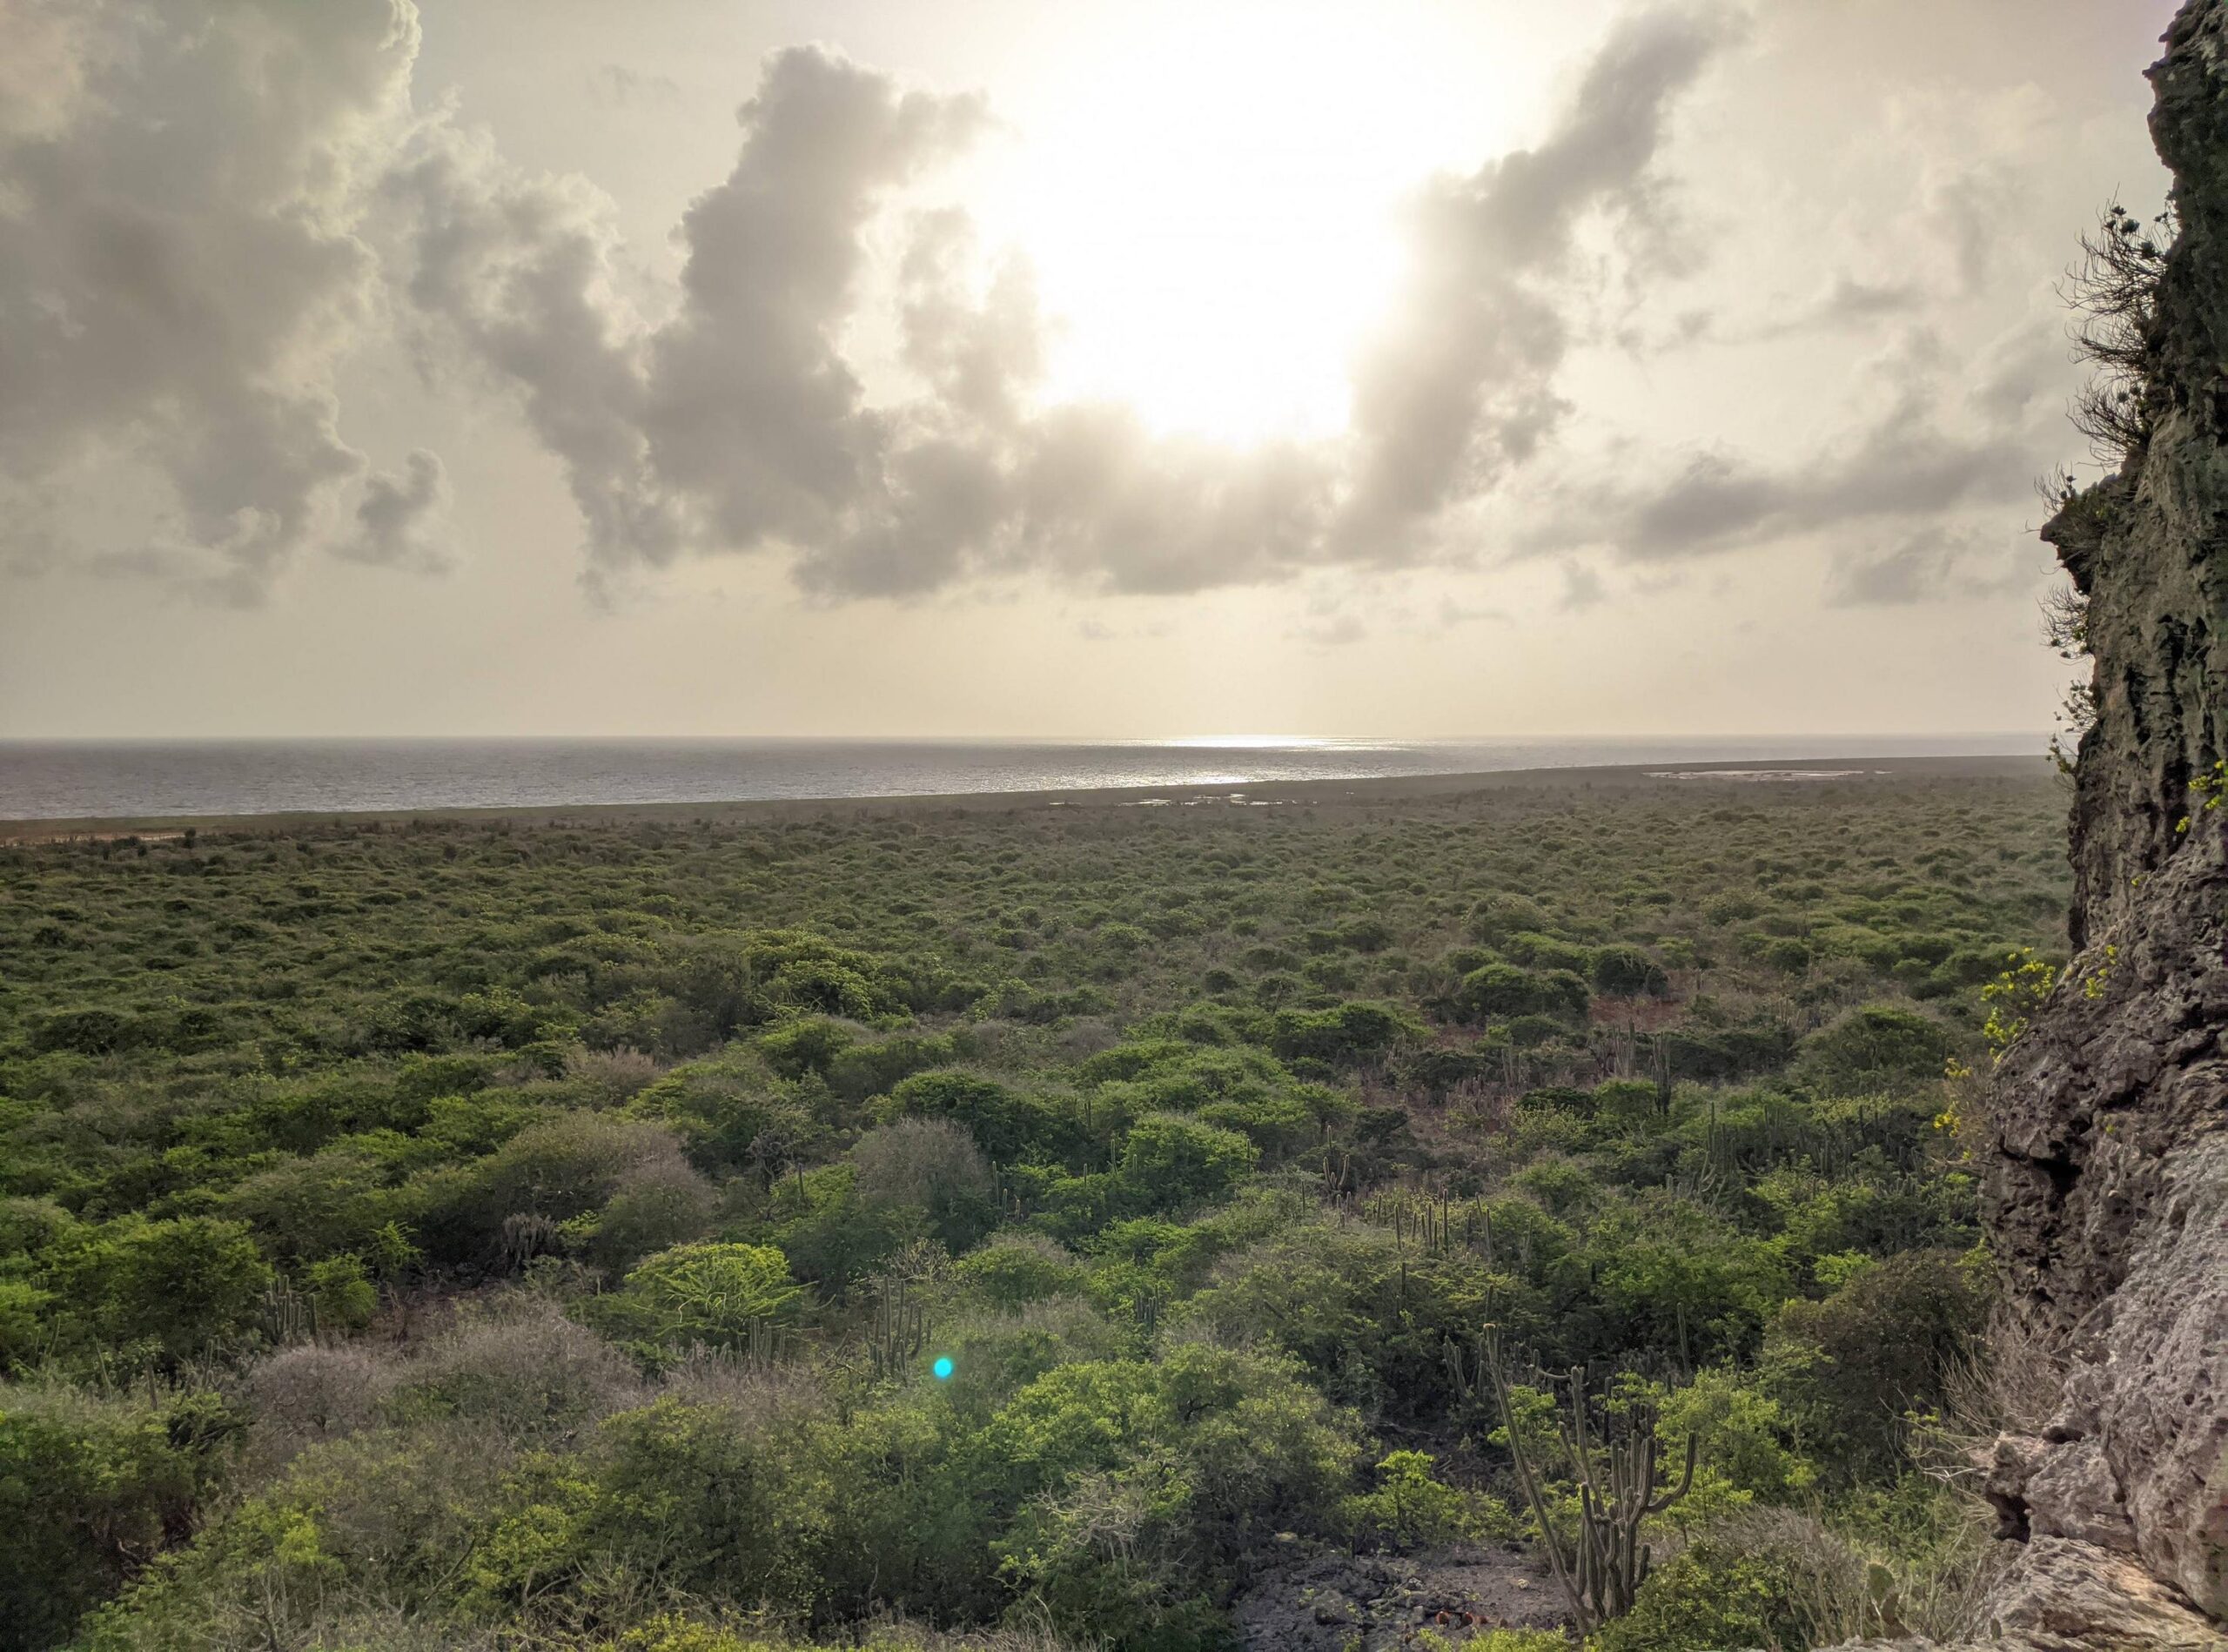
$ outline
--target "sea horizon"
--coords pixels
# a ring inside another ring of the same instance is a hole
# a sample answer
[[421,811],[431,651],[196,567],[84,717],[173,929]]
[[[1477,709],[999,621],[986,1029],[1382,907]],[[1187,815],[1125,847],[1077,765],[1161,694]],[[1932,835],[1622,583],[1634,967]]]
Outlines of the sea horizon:
[[0,820],[114,819],[832,799],[1380,779],[1540,768],[1938,756],[2040,755],[2047,737],[2037,732],[1929,735],[1416,738],[1201,734],[1155,739],[1054,739],[1028,736],[656,735],[16,737],[0,739]]

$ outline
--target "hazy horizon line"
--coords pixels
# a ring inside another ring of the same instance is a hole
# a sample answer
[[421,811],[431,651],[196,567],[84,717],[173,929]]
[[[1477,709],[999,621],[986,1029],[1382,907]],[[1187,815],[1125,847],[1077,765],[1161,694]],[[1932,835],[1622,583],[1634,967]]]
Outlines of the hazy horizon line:
[[1970,729],[1943,731],[1871,729],[1844,733],[1815,729],[1748,733],[1708,732],[1684,734],[1627,731],[1434,735],[1263,734],[1106,735],[1066,734],[764,734],[510,732],[334,734],[266,733],[214,734],[0,734],[0,748],[32,746],[322,744],[325,745],[632,743],[648,744],[770,744],[1134,746],[1252,749],[1303,747],[1355,749],[1503,744],[1661,742],[1751,743],[1815,740],[1844,743],[1851,741],[2049,740],[2048,729]]

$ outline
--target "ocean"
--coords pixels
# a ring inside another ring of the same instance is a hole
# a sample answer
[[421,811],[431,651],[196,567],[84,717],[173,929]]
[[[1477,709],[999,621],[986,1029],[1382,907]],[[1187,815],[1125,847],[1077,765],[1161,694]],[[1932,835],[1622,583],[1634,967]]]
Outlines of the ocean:
[[302,811],[372,811],[822,798],[1342,780],[1582,765],[2040,753],[2040,735],[1991,735],[1925,737],[1488,740],[1413,742],[1290,738],[1117,742],[639,738],[280,740],[130,742],[0,742],[0,820],[233,816]]

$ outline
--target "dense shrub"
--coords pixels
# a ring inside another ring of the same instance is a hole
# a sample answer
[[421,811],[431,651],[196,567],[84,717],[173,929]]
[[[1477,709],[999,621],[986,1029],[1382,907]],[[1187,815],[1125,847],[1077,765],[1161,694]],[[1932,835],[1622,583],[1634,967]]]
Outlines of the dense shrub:
[[1973,1353],[1984,1320],[1984,1297],[1966,1261],[1945,1252],[1915,1252],[1861,1266],[1822,1301],[1789,1300],[1778,1314],[1768,1360],[1770,1380],[1816,1445],[1817,1454],[1845,1479],[1877,1472],[1896,1461],[1907,1414],[1940,1407],[1953,1374]]
[[1481,898],[1472,905],[1467,915],[1467,930],[1473,939],[1496,945],[1515,933],[1542,930],[1547,925],[1547,916],[1538,903],[1525,896],[1511,892],[1499,892]]
[[1377,1056],[1421,1033],[1421,1025],[1411,1016],[1393,1006],[1353,1001],[1320,1011],[1284,1010],[1277,1013],[1269,1036],[1270,1047],[1285,1059],[1308,1059],[1328,1063],[1349,1063]]
[[1724,1652],[1724,1649],[1769,1649],[1773,1652],[1792,1652],[1809,1645],[1810,1618],[1806,1610],[1803,1557],[1786,1548],[1755,1547],[1728,1535],[1702,1535],[1653,1571],[1638,1593],[1632,1612],[1604,1627],[1588,1644],[1602,1652]]
[[1062,1158],[1070,1145],[1070,1131],[1057,1110],[985,1076],[963,1071],[939,1071],[919,1074],[899,1083],[875,1109],[875,1118],[889,1125],[908,1118],[948,1121],[966,1132],[990,1163],[1003,1164],[1037,1152]]
[[1141,1118],[1129,1132],[1122,1151],[1118,1175],[1125,1189],[1142,1208],[1169,1208],[1217,1197],[1229,1192],[1254,1164],[1259,1154],[1252,1143],[1238,1133],[1175,1114],[1161,1113]]
[[955,1271],[956,1277],[995,1307],[1009,1310],[1064,1295],[1081,1294],[1087,1273],[1079,1261],[1054,1241],[1042,1235],[1018,1232],[998,1235],[963,1259]]
[[1795,1074],[1824,1092],[1839,1096],[1903,1093],[1940,1079],[1951,1049],[1950,1037],[1938,1023],[1920,1012],[1891,1006],[1869,1005],[1858,1009],[1834,1025],[1803,1040],[1797,1055]]
[[695,1345],[730,1348],[748,1346],[754,1332],[795,1314],[800,1296],[783,1252],[768,1246],[708,1242],[679,1246],[648,1259],[627,1276],[623,1289],[590,1305],[594,1319],[605,1327],[641,1341],[677,1348]]
[[1598,950],[1592,961],[1591,976],[1594,986],[1600,991],[1612,997],[1661,996],[1668,991],[1668,978],[1662,966],[1639,947],[1614,946]]
[[170,1363],[191,1357],[239,1336],[255,1324],[262,1296],[275,1277],[244,1224],[196,1217],[155,1221],[127,1217],[97,1231],[74,1230],[49,1252],[55,1304],[79,1316],[79,1326],[113,1344],[146,1343]]
[[242,1423],[213,1393],[187,1392],[156,1404],[141,1399],[103,1400],[57,1387],[0,1384],[0,1528],[7,1532],[7,1560],[0,1567],[0,1647],[33,1649],[58,1644],[86,1608],[109,1595],[163,1546],[190,1533],[198,1506],[220,1487]]

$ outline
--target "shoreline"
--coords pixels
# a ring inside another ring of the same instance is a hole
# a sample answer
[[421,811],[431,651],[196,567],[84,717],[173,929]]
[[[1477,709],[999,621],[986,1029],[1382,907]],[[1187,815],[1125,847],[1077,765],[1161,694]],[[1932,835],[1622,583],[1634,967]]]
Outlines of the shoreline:
[[478,806],[373,810],[296,810],[192,816],[138,816],[0,819],[0,845],[179,836],[185,830],[238,835],[363,824],[495,824],[585,827],[641,821],[737,823],[1031,811],[1054,806],[1079,809],[1225,804],[1236,797],[1252,804],[1365,807],[1518,789],[1674,788],[1684,795],[1698,785],[1784,788],[1929,779],[2044,779],[2051,772],[2048,758],[2041,754],[1812,758],[1550,767],[1326,780],[963,792],[769,799]]

